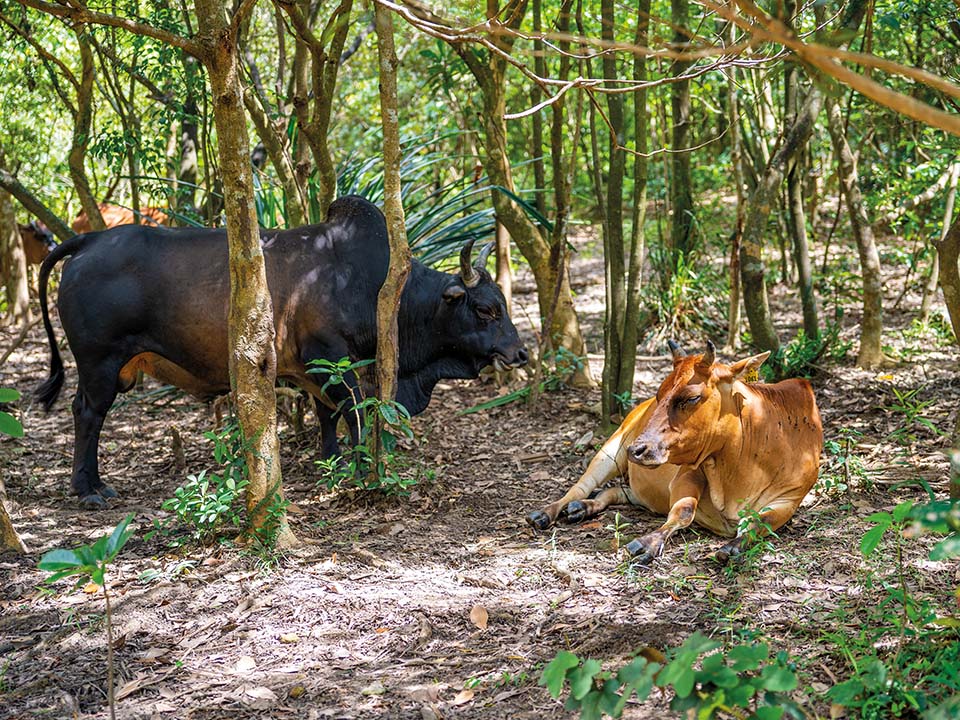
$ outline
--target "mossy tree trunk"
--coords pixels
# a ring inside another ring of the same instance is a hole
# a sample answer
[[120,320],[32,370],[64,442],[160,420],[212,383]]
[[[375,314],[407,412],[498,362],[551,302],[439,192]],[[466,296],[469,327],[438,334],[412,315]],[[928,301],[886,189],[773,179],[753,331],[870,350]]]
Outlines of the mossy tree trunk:
[[6,300],[6,313],[1,320],[12,325],[20,325],[30,320],[30,314],[26,259],[10,194],[0,189],[0,276]]
[[[378,42],[381,119],[383,130],[384,179],[384,210],[387,221],[390,249],[390,261],[387,275],[378,295],[377,314],[377,376],[381,401],[395,399],[398,362],[398,313],[401,296],[411,265],[411,255],[406,235],[401,193],[400,170],[401,158],[397,88],[397,71],[398,63],[394,44],[392,14],[379,3],[375,3],[375,26]],[[374,438],[379,448],[379,431]]]
[[282,509],[277,515],[276,509],[283,497],[277,433],[275,382],[276,367],[275,330],[255,209],[249,144],[239,71],[237,36],[239,12],[229,24],[224,0],[195,0],[204,62],[210,80],[224,194],[230,260],[229,365],[239,421],[248,446],[245,455],[249,473],[246,502],[251,533],[275,532],[277,545],[284,546],[295,542]]

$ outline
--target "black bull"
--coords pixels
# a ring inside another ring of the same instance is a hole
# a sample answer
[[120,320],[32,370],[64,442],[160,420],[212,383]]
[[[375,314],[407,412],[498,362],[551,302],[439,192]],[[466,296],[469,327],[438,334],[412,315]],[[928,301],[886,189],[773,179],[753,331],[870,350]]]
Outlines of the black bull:
[[[98,442],[104,419],[117,394],[130,389],[139,370],[205,399],[229,391],[227,324],[229,296],[228,250],[225,230],[154,228],[132,225],[76,236],[54,249],[40,269],[40,302],[51,351],[51,374],[36,392],[47,411],[56,400],[64,381],[64,370],[47,309],[46,287],[50,271],[64,256],[72,256],[63,269],[58,299],[60,319],[76,362],[79,379],[73,406],[75,439],[72,487],[85,506],[101,506],[117,493],[98,476]],[[367,359],[376,356],[376,303],[390,260],[385,218],[375,206],[362,198],[346,197],[330,205],[327,223],[283,231],[262,231],[261,238],[276,328],[277,376],[290,381],[317,398],[324,457],[337,454],[336,424],[350,389],[335,384],[322,393],[323,377],[307,373],[311,360]],[[432,270],[413,260],[399,308],[399,373],[397,398],[413,415],[425,410],[436,382],[445,378],[474,378],[490,363],[501,369],[522,365],[527,358],[500,291],[485,270],[470,263],[468,246],[461,255],[461,271],[456,276]],[[357,443],[360,428],[351,423],[351,438]]]

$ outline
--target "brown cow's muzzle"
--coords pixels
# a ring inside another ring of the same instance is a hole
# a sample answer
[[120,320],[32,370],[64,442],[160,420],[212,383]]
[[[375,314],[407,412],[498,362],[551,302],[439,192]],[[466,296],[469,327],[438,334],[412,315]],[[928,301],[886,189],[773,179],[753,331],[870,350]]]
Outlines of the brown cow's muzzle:
[[668,454],[667,449],[662,442],[655,440],[639,437],[628,448],[627,453],[629,461],[633,462],[642,466],[653,468],[658,467],[668,462]]

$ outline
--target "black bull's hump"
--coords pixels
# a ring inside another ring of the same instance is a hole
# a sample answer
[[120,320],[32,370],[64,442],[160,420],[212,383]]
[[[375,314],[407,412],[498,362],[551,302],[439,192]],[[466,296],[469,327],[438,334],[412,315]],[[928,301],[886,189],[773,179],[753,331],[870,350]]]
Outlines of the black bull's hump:
[[[63,257],[70,256],[63,269],[58,299],[61,322],[78,366],[78,398],[74,401],[78,449],[85,430],[77,403],[93,417],[93,467],[75,470],[74,487],[82,496],[99,482],[94,460],[100,424],[116,392],[125,390],[135,370],[143,370],[199,396],[211,396],[229,390],[227,328],[230,275],[225,230],[130,226],[79,236],[58,247],[40,269],[44,292],[50,269]],[[277,334],[277,374],[319,397],[324,380],[307,371],[311,360],[367,359],[376,355],[376,302],[390,260],[384,215],[364,198],[346,197],[332,203],[327,223],[288,230],[262,232],[262,245]],[[413,414],[423,410],[440,378],[474,378],[485,364],[519,365],[527,358],[505,306],[503,296],[484,270],[476,287],[464,287],[460,276],[437,272],[414,260],[399,310],[399,399]],[[51,377],[38,393],[46,406],[53,404],[64,377],[52,330],[45,317],[52,352]],[[325,453],[336,447],[335,435],[331,444],[322,420]]]

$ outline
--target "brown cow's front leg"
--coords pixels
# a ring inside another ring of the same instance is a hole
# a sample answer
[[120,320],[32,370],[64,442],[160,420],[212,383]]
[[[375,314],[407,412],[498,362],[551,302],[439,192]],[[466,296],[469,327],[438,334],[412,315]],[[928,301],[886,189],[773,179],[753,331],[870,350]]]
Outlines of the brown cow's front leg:
[[561,522],[572,523],[578,523],[598,515],[611,505],[624,505],[629,504],[630,500],[625,490],[621,487],[606,488],[595,499],[575,500],[566,505],[560,512],[558,518]]
[[626,551],[641,564],[648,564],[661,554],[665,542],[675,532],[690,525],[694,520],[701,495],[706,486],[706,480],[699,470],[679,474],[671,484],[670,501],[671,507],[665,523],[657,530],[641,538],[635,539],[626,545]]
[[776,501],[762,510],[759,516],[759,522],[750,522],[750,528],[738,529],[737,536],[714,553],[715,559],[724,565],[741,553],[749,535],[761,538],[778,529],[782,526],[794,515],[802,497],[798,499],[786,498]]

